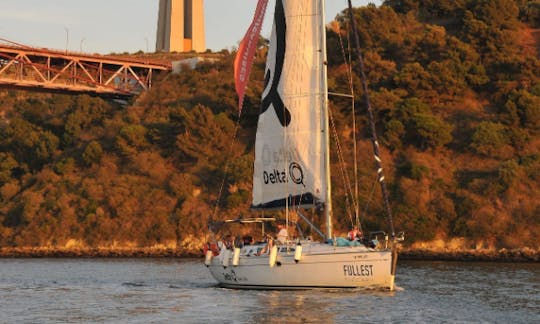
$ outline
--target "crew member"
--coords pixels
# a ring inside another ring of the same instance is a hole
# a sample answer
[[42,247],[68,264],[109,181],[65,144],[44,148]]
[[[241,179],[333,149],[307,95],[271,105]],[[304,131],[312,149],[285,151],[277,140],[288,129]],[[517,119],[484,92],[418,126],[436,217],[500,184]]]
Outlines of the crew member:
[[362,232],[359,230],[357,226],[354,226],[352,230],[348,232],[348,234],[347,236],[349,241],[353,241],[360,240],[362,236]]
[[278,230],[277,239],[278,243],[283,244],[285,244],[288,238],[288,234],[287,230],[285,226],[281,224],[278,224]]

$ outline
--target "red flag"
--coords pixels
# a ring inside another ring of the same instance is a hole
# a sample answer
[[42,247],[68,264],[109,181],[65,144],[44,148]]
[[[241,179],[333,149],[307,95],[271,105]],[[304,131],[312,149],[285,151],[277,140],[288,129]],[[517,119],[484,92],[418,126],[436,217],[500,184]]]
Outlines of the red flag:
[[239,110],[241,111],[243,105],[244,95],[252,65],[253,58],[260,34],[268,1],[269,0],[259,0],[252,23],[249,28],[240,44],[234,63],[235,86],[239,99]]

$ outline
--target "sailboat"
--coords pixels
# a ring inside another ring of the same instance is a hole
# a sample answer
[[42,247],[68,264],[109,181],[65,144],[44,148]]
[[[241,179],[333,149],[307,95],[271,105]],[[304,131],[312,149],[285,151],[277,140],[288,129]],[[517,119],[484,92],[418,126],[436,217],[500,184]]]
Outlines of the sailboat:
[[[308,209],[324,210],[326,229],[317,231],[323,238],[319,241],[302,237],[268,246],[264,243],[238,244],[220,251],[206,250],[205,263],[211,274],[223,287],[232,288],[258,289],[356,288],[361,287],[393,290],[397,257],[396,238],[393,232],[378,236],[379,242],[346,244],[334,237],[332,225],[332,207],[330,173],[329,124],[324,7],[324,0],[276,0],[272,30],[265,73],[265,86],[256,134],[252,208],[258,210],[273,210],[278,209],[295,212],[310,225],[314,226],[302,211]],[[233,223],[254,222],[264,224],[268,218],[229,220]],[[379,167],[380,181],[384,180]]]

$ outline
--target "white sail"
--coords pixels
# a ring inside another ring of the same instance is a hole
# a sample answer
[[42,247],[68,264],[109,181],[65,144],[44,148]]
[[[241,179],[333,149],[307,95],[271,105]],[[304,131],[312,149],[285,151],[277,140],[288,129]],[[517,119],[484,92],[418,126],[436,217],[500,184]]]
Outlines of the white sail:
[[324,123],[321,116],[326,97],[324,79],[324,51],[321,34],[323,30],[320,25],[322,12],[320,1],[277,0],[265,74],[265,88],[263,92],[261,112],[259,117],[255,149],[255,158],[253,184],[253,208],[284,208],[287,204],[306,207],[325,202],[326,180],[324,171],[325,163]]

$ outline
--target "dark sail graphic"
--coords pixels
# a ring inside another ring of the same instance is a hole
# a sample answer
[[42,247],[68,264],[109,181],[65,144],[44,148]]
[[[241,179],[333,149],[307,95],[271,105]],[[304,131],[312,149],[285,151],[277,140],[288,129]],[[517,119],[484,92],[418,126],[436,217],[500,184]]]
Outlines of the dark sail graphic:
[[283,102],[278,91],[278,85],[280,81],[284,63],[286,47],[286,21],[283,4],[282,0],[277,0],[275,10],[274,21],[276,28],[276,54],[274,69],[274,75],[272,77],[270,68],[266,71],[265,80],[265,89],[270,87],[269,91],[262,101],[261,115],[272,105],[279,120],[282,126],[286,127],[290,124],[291,118],[291,114]]

